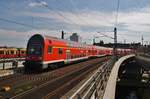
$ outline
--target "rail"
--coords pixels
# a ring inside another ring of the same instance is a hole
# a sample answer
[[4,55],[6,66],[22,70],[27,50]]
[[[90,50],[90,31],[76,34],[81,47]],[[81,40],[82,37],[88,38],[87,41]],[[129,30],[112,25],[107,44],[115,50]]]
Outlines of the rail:
[[98,68],[98,70],[84,83],[72,96],[68,99],[90,99],[88,98],[92,97],[93,93],[96,97],[103,97],[105,89],[109,75],[112,68],[113,64],[114,61],[112,59],[110,60],[102,65],[102,66]]

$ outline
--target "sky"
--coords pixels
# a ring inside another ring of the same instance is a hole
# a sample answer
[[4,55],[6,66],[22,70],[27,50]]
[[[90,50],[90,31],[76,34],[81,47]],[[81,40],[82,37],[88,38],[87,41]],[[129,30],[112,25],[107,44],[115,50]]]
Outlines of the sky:
[[61,36],[61,32],[63,29],[65,33],[65,39],[68,39],[72,33],[78,33],[78,34],[82,40],[80,41],[90,44],[92,43],[92,39],[95,38],[98,43],[101,39],[106,43],[113,42],[113,39],[108,38],[101,35],[104,34],[113,37],[113,31],[114,27],[117,27],[118,42],[122,43],[141,42],[142,34],[144,39],[145,44],[149,43],[150,41],[150,0],[120,0],[120,1],[117,25],[116,23],[116,18],[117,12],[116,14],[117,4],[118,0],[0,0],[0,46],[9,46],[22,47],[26,47],[28,39],[35,34],[40,34],[54,36],[60,38]]

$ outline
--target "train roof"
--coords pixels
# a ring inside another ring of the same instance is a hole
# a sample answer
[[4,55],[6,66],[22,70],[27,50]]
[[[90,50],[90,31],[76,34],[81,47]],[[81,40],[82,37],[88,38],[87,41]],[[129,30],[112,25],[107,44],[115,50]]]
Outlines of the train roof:
[[[36,34],[32,36],[38,35],[41,36],[42,38],[44,38],[44,41],[46,38],[47,40],[51,40],[52,41],[52,43],[54,43],[58,45],[59,42],[60,45],[62,45],[62,46],[70,46],[70,47],[80,47],[80,48],[96,48],[96,49],[109,49],[109,50],[112,50],[112,48],[108,48],[108,47],[102,47],[102,46],[94,46],[94,45],[89,45],[89,44],[82,44],[82,43],[78,43],[79,42],[69,41],[69,40],[61,39],[61,38],[53,37],[53,36],[47,36],[47,35],[43,35],[43,34]],[[55,42],[53,42],[54,40]],[[56,43],[56,42],[58,42]]]
[[100,46],[96,46],[97,49],[102,49],[107,50],[105,49],[112,50],[113,48],[106,47]]
[[87,45],[84,44],[72,41],[59,38],[50,36],[46,36],[45,34],[45,38],[47,39],[54,40],[58,40],[63,42],[67,44],[67,46],[76,47],[85,47]]
[[[31,37],[32,39],[32,37],[38,35],[36,36],[40,36],[45,40],[51,40],[51,43],[55,43],[54,44],[58,45],[59,42],[60,45],[64,45],[72,47],[82,47],[80,48],[84,47],[88,46],[87,45],[80,43],[72,41],[66,40],[59,38],[45,35],[41,34],[36,34]],[[57,44],[56,44],[56,43],[57,43]]]

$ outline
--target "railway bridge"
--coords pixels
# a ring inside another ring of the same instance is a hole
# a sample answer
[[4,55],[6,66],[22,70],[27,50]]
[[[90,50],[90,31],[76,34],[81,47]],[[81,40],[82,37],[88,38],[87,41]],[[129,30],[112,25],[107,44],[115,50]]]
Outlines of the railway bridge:
[[[103,57],[105,58],[94,59],[88,62],[83,62],[79,63],[80,65],[81,66],[74,65],[63,68],[61,68],[52,72],[42,73],[44,74],[26,75],[17,75],[20,77],[16,77],[15,75],[9,76],[14,78],[9,80],[9,79],[5,81],[1,80],[4,84],[7,83],[13,82],[12,85],[17,86],[16,88],[18,89],[12,88],[15,89],[11,92],[17,92],[15,91],[21,90],[20,94],[15,94],[15,95],[8,92],[6,97],[10,97],[12,99],[22,99],[31,98],[42,99],[40,98],[47,99],[55,98],[68,99],[134,99],[131,97],[135,97],[135,99],[149,99],[150,83],[149,85],[150,77],[150,66],[149,68],[150,61],[149,57],[145,57],[140,55],[136,55],[132,54],[133,55],[122,56],[124,57],[119,58],[117,62],[114,61],[113,58]],[[22,91],[25,90],[17,84],[20,82],[22,84],[22,81],[27,82],[29,83],[23,83],[23,85],[29,87],[29,90]],[[91,65],[93,68],[93,61],[97,62],[95,63],[94,63],[97,69],[91,68]],[[102,60],[104,60],[108,58],[109,60],[102,62]],[[7,94],[3,93],[0,93],[0,94],[5,96]],[[64,74],[63,78],[58,76],[62,76],[63,72]],[[73,67],[77,70],[75,73]],[[12,61],[7,61],[10,62]],[[57,77],[56,79],[54,78]]]
[[148,63],[150,60],[149,60],[144,58],[147,62],[147,63],[143,60],[140,60],[144,57],[133,55],[128,55],[119,59],[112,67],[113,68],[105,68],[106,64],[98,70],[96,70],[98,71],[80,87],[69,99],[111,99],[148,99],[149,95],[148,92],[150,91],[149,89],[150,87],[149,82],[150,78],[149,69],[146,68],[149,67],[142,64],[149,64]]

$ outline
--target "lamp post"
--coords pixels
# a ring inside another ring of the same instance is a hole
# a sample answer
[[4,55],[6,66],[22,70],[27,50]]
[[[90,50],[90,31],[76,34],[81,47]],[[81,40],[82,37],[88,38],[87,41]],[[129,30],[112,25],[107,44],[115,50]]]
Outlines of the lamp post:
[[62,31],[61,39],[64,39],[64,34],[65,34],[63,30]]
[[115,26],[114,31],[114,44],[113,51],[114,53],[113,54],[115,62],[117,59],[117,28]]
[[114,33],[114,37],[113,37],[103,34],[101,32],[97,32],[97,33],[101,33],[101,36],[102,35],[105,37],[109,38],[114,40],[113,53],[114,60],[115,62],[118,58],[117,57],[117,28],[115,26],[113,33]]

